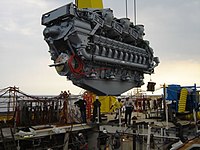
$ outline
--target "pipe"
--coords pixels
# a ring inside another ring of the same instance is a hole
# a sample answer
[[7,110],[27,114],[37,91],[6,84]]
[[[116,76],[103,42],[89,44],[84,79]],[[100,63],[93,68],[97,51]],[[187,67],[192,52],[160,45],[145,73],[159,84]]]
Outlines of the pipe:
[[125,59],[123,60],[128,61],[128,55],[129,57],[128,53],[125,53]]
[[95,50],[95,55],[98,55],[99,53],[99,46],[97,44]]
[[[94,43],[96,44],[105,45],[103,44],[107,43],[106,45],[111,48],[114,49],[116,49],[115,45],[116,47],[116,44],[118,49],[123,49],[124,52],[128,52],[132,51],[131,52],[135,51],[143,54],[146,54],[146,50],[142,48],[131,45],[121,42],[113,40],[111,40],[108,38],[97,35],[94,35]],[[105,42],[108,41],[110,42]]]
[[132,62],[133,60],[133,54],[130,54],[130,56],[129,61]]
[[147,141],[147,145],[146,150],[150,150],[150,141],[151,131],[151,127],[152,126],[148,125],[148,130]]
[[117,59],[118,53],[118,51],[116,49],[114,52],[114,59]]
[[106,56],[106,48],[104,46],[101,54],[102,56]]
[[122,60],[123,60],[123,55],[124,55],[122,51],[120,53],[119,59]]
[[80,49],[80,54],[82,54],[86,59],[91,60],[92,60],[93,57],[93,60],[97,61],[110,63],[115,64],[128,66],[133,67],[145,69],[149,68],[147,67],[149,66],[135,63],[127,62],[111,58],[104,57],[100,56],[92,55],[87,53],[85,48],[81,48],[83,49]]
[[113,49],[109,48],[108,58],[109,56],[111,59],[112,55],[112,50]]

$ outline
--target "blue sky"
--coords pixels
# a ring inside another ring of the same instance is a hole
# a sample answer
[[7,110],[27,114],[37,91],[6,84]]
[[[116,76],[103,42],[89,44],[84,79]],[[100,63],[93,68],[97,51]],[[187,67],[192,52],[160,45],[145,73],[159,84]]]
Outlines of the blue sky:
[[[1,51],[0,58],[1,61],[0,66],[1,71],[0,72],[0,89],[9,86],[17,86],[23,91],[32,94],[58,94],[63,90],[69,90],[74,94],[79,94],[83,89],[76,87],[64,77],[59,76],[53,68],[47,66],[52,63],[48,51],[48,47],[46,43],[43,39],[43,33],[44,26],[41,25],[41,18],[42,14],[73,1],[71,0],[7,0],[1,2],[0,9],[1,9],[0,18],[0,47]],[[151,46],[154,50],[155,55],[159,57],[161,62],[159,66],[155,70],[155,74],[151,75],[151,79],[156,82],[157,87],[164,83],[169,84],[192,85],[196,83],[199,87],[200,83],[200,13],[200,0],[168,0],[164,1],[158,0],[137,0],[137,24],[144,24],[146,34],[144,39],[149,40]],[[104,8],[110,8],[114,11],[114,15],[118,18],[125,17],[125,0],[103,0]],[[133,0],[128,0],[128,17],[133,21]],[[150,75],[145,75],[145,84],[150,80]],[[146,89],[146,84],[141,88]]]

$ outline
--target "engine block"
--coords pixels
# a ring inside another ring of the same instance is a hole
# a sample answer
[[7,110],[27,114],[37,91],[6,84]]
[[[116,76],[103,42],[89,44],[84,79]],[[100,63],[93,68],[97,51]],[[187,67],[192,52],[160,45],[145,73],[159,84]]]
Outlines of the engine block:
[[139,87],[144,84],[143,80],[144,78],[144,74],[151,74],[154,72],[154,68],[159,64],[159,59],[153,55],[153,50],[149,45],[149,41],[143,40],[144,32],[144,25],[135,25],[127,18],[121,18],[119,19],[115,18],[111,9],[91,9],[87,8],[83,9],[79,9],[72,3],[69,4],[42,15],[42,25],[46,26],[43,32],[44,38],[49,46],[51,57],[55,64],[49,65],[55,67],[58,74],[62,76],[65,76],[76,85],[92,92],[98,95],[119,95],[134,87]]

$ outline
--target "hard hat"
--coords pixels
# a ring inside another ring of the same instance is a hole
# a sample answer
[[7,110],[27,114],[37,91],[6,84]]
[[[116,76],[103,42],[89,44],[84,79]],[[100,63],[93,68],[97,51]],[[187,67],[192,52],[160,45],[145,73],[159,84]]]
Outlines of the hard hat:
[[97,97],[96,95],[96,99],[99,99],[98,95]]
[[78,136],[83,136],[83,134],[81,133],[79,133]]
[[107,129],[106,131],[104,128],[103,133],[107,133]]

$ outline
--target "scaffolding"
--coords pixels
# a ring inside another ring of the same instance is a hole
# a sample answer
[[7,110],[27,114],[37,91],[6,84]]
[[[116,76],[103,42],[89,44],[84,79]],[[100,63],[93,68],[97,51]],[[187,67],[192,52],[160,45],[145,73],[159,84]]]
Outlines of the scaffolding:
[[59,95],[53,96],[39,96],[29,95],[23,92],[17,87],[8,87],[1,90],[0,91],[0,122],[9,124],[15,128],[17,127],[24,126],[40,125],[45,124],[60,124],[76,122],[81,122],[80,117],[77,115],[81,113],[75,112],[78,111],[73,104],[73,102],[78,98],[75,96],[71,96],[71,94],[70,93],[65,91],[60,93]]

